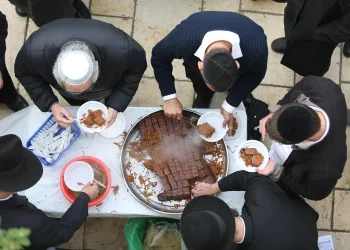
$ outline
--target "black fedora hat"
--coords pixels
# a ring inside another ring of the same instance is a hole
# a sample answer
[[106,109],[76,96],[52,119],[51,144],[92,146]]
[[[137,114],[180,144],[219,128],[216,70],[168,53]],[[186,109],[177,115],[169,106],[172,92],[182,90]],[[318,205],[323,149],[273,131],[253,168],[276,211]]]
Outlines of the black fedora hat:
[[234,241],[235,227],[235,219],[229,206],[225,202],[218,198],[211,196],[200,196],[188,202],[183,212],[181,219],[181,234],[184,242],[188,250],[229,250],[236,249]]
[[6,135],[0,137],[0,191],[9,192],[17,192],[25,190],[31,187],[38,182],[41,177],[43,173],[43,169],[40,162],[32,152],[23,147],[22,143],[19,137],[15,135]]

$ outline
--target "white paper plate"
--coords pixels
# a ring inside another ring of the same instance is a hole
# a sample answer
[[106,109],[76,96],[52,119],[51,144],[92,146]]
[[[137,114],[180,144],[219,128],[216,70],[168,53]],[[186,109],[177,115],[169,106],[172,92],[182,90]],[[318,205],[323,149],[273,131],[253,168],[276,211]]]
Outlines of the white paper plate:
[[205,123],[206,122],[215,129],[215,131],[213,135],[209,138],[207,138],[203,135],[199,134],[202,139],[209,142],[216,142],[222,139],[223,139],[227,132],[228,128],[223,128],[222,125],[224,121],[224,117],[219,113],[215,112],[207,112],[200,117],[196,125],[200,125]]
[[[64,181],[68,188],[74,191],[78,192],[82,190],[85,185],[89,182],[93,182],[94,178],[94,173],[92,167],[87,163],[83,161],[76,161],[69,165],[66,170],[64,174]],[[84,185],[80,185],[77,183],[80,183]]]
[[126,125],[125,117],[124,117],[123,113],[118,112],[117,118],[116,119],[114,123],[109,127],[101,131],[100,134],[106,138],[110,138],[108,139],[114,138],[118,136],[124,132]]
[[104,126],[97,128],[88,128],[82,123],[80,123],[80,119],[82,118],[83,114],[87,114],[89,109],[90,109],[94,111],[99,109],[102,110],[102,117],[105,119],[107,119],[108,113],[107,107],[103,104],[99,102],[95,101],[91,101],[87,102],[80,107],[77,113],[77,122],[80,128],[86,132],[91,133],[98,133],[102,131],[105,127],[106,126]]
[[269,158],[269,154],[267,149],[265,145],[258,141],[254,140],[248,140],[240,145],[236,150],[235,155],[236,153],[236,158],[238,163],[238,167],[242,170],[244,170],[250,172],[256,172],[256,167],[249,166],[245,166],[245,162],[243,160],[240,156],[240,150],[243,148],[254,148],[260,153],[263,155],[264,159],[262,163],[258,168],[261,169],[263,169],[266,165],[268,162]]

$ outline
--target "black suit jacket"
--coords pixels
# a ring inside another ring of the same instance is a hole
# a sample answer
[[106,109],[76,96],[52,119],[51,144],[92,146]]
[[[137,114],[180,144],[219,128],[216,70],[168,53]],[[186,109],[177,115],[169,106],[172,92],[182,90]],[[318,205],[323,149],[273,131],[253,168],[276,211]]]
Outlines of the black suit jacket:
[[5,61],[5,57],[6,45],[5,41],[8,33],[7,31],[8,27],[8,23],[7,22],[6,17],[0,10],[0,65],[4,65],[3,64]]
[[31,232],[30,238],[31,246],[25,250],[39,250],[57,246],[70,240],[74,234],[82,225],[88,215],[88,203],[90,199],[87,194],[81,193],[71,206],[62,217],[62,218],[58,220],[49,217],[43,212],[30,203],[25,196],[20,196],[16,194],[8,200],[4,201],[0,201],[0,216],[2,220],[1,225],[1,229],[17,228],[22,227],[29,228]]
[[288,46],[281,63],[295,71],[299,74],[304,76],[311,75],[323,76],[328,70],[330,65],[332,53],[338,44],[350,40],[350,1],[346,0],[288,0],[284,15],[285,32],[288,40]]
[[238,171],[226,177],[219,181],[219,187],[221,191],[246,191],[245,196],[245,203],[242,209],[242,215],[246,228],[245,238],[242,244],[238,244],[238,249],[251,250],[318,250],[317,244],[318,236],[316,223],[318,218],[318,213],[313,210],[303,199],[298,196],[290,196],[286,193],[268,177],[262,176],[255,173],[250,173],[243,171]]
[[[118,111],[123,112],[127,107],[135,94],[137,90],[143,74],[147,66],[146,58],[144,49],[130,36],[121,30],[110,24],[101,21],[90,19],[61,19],[48,23],[32,34],[25,43],[17,55],[15,63],[15,75],[26,90],[33,101],[41,111],[46,112],[58,99],[54,94],[50,85],[54,88],[62,95],[72,99],[85,101],[98,100],[106,98],[106,105],[113,108]],[[63,45],[75,41],[80,41],[85,43],[93,53],[96,61],[98,61],[99,69],[99,76],[92,88],[77,95],[73,95],[66,91],[58,84],[53,75],[52,70],[58,55]]]

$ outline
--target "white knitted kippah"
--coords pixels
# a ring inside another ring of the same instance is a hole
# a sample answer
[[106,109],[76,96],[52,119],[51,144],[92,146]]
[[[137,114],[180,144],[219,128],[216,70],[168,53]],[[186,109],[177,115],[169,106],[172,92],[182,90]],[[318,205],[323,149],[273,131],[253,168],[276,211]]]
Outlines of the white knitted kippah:
[[62,80],[69,84],[74,85],[79,85],[85,82],[92,76],[93,70],[93,63],[90,57],[85,53],[81,51],[71,51],[67,52],[59,62],[58,67],[58,73]]

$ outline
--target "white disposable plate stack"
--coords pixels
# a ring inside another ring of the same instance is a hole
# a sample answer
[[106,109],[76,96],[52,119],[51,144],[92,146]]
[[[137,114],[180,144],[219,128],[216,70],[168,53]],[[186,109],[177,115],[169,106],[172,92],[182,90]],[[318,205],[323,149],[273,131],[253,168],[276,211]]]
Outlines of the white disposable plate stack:
[[215,129],[215,130],[214,134],[209,138],[204,137],[206,136],[200,134],[200,137],[204,140],[210,142],[216,142],[222,139],[223,139],[227,132],[228,128],[223,128],[224,117],[219,113],[215,112],[208,112],[204,114],[199,118],[197,125],[200,125],[206,123],[206,122]]
[[125,118],[123,114],[119,112],[115,121],[112,125],[105,129],[100,132],[100,134],[106,138],[107,138],[111,139],[116,137],[123,133],[124,129],[125,131],[126,123]]
[[93,183],[94,177],[94,173],[92,167],[87,163],[83,161],[76,161],[69,165],[66,170],[64,174],[64,181],[68,188],[74,191],[78,192],[82,190],[85,185],[89,182]]
[[258,168],[261,169],[263,169],[266,165],[268,162],[269,158],[269,154],[267,149],[265,145],[258,141],[254,140],[249,140],[243,143],[239,146],[238,147],[235,152],[237,161],[238,163],[238,167],[242,170],[244,170],[250,172],[256,172],[256,167],[248,166],[246,166],[244,161],[243,160],[240,156],[240,152],[242,148],[254,148],[260,153],[263,155],[264,159],[262,163]]
[[106,127],[104,126],[96,128],[89,128],[87,127],[82,123],[80,121],[82,118],[84,114],[88,115],[88,110],[94,110],[92,111],[98,110],[102,110],[102,117],[105,119],[107,119],[108,113],[107,107],[103,104],[99,102],[95,101],[91,101],[87,102],[80,107],[77,113],[77,122],[80,128],[86,132],[91,133],[99,133]]

